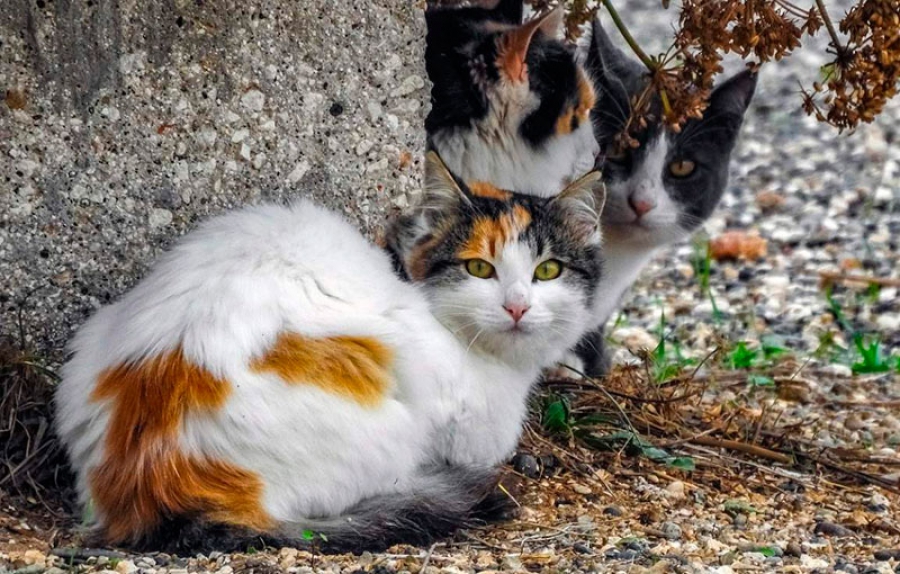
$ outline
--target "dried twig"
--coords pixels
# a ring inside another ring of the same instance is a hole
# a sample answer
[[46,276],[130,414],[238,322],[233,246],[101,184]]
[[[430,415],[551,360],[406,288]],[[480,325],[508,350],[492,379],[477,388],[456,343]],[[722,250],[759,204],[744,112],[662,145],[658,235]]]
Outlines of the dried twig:
[[859,274],[819,271],[818,276],[825,281],[830,282],[838,282],[843,281],[855,283],[860,283],[871,284],[889,287],[900,287],[900,278],[876,277]]

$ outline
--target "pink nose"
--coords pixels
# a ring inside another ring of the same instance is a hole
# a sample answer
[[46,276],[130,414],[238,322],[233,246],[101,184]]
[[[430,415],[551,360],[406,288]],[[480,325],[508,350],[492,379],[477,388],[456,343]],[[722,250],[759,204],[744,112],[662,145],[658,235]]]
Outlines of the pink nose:
[[526,305],[522,304],[516,305],[503,305],[504,308],[507,312],[514,320],[517,324],[521,319],[523,315],[528,311],[530,307]]
[[637,199],[633,197],[628,199],[631,207],[638,217],[640,217],[649,212],[655,207],[655,203],[647,200]]

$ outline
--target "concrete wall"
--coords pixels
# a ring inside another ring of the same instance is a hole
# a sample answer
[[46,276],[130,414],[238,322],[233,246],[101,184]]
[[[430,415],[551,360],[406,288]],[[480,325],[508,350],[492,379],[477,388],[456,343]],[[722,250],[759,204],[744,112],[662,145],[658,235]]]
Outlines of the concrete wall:
[[247,2],[224,0],[3,0],[0,9],[0,109],[0,334],[18,334],[19,322],[38,352],[59,360],[69,334],[96,308],[113,299],[134,282],[167,244],[204,216],[246,203],[310,196],[345,212],[373,236],[393,206],[402,206],[416,187],[424,138],[422,124],[427,93],[422,58],[424,26],[420,8],[405,0],[371,0],[339,3],[326,0],[274,0]]

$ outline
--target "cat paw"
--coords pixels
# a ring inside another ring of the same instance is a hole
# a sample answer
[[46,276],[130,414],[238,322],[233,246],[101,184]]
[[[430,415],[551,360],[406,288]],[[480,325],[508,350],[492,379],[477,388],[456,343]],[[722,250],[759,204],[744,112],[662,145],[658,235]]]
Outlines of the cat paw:
[[584,365],[580,357],[574,351],[569,351],[557,365],[544,371],[543,376],[544,380],[576,380],[582,378],[581,372],[584,372]]

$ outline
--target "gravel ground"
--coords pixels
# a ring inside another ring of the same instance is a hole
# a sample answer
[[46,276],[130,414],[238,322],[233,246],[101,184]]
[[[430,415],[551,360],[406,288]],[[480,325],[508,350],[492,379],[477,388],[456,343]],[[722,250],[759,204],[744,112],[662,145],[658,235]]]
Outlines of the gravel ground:
[[[900,279],[900,101],[894,101],[874,125],[843,135],[802,115],[797,81],[809,86],[825,57],[821,50],[807,50],[765,69],[734,158],[730,190],[704,232],[713,239],[729,229],[749,230],[767,240],[766,255],[755,261],[713,262],[709,282],[718,317],[690,262],[696,249],[688,240],[659,256],[624,301],[622,316],[610,337],[635,351],[655,348],[662,314],[669,342],[691,357],[706,357],[711,348],[776,335],[793,357],[758,371],[776,380],[775,388],[751,389],[746,374],[721,373],[721,365],[698,371],[707,380],[699,403],[664,414],[697,433],[734,418],[789,432],[815,452],[865,453],[865,470],[888,486],[880,488],[814,462],[784,464],[670,438],[665,448],[694,459],[698,469],[688,474],[641,457],[593,451],[571,437],[547,435],[532,424],[507,483],[521,507],[518,519],[487,529],[470,531],[429,548],[394,547],[389,553],[326,557],[305,550],[277,549],[246,554],[179,557],[85,552],[73,558],[53,556],[49,548],[77,542],[65,507],[0,497],[0,569],[29,573],[66,570],[126,574],[368,572],[760,572],[900,573],[900,473],[900,377],[891,374],[852,376],[850,362],[822,342],[853,346],[831,312],[819,276],[822,270]],[[8,179],[16,193],[0,195],[3,281],[12,282],[4,303],[4,321],[15,317],[15,299],[39,284],[48,289],[27,313],[40,349],[57,357],[71,326],[87,311],[123,290],[166,243],[199,215],[260,197],[283,197],[315,184],[322,199],[351,213],[365,229],[374,232],[385,213],[405,202],[418,181],[415,160],[422,148],[421,122],[427,90],[421,86],[421,17],[404,2],[368,2],[351,16],[301,6],[287,18],[323,47],[324,55],[277,43],[278,19],[253,17],[265,10],[250,10],[230,25],[234,50],[250,54],[218,64],[234,89],[205,108],[187,94],[188,109],[179,108],[180,93],[202,90],[201,73],[185,54],[193,44],[176,41],[171,51],[179,65],[164,73],[139,57],[120,53],[121,85],[150,95],[144,99],[113,93],[108,104],[67,114],[0,111],[0,149],[17,162]],[[834,293],[853,330],[880,337],[886,353],[900,353],[900,298],[894,285],[877,290],[838,281]],[[622,11],[637,36],[652,49],[662,49],[671,21],[654,0],[629,0]],[[21,82],[34,94],[35,86],[8,53],[0,56],[0,79]],[[71,132],[98,148],[87,160],[65,142]],[[150,150],[129,134],[144,124],[155,133]],[[620,367],[616,376],[642,377],[641,368]],[[618,363],[635,362],[632,352],[619,350]],[[327,24],[302,27],[324,13]]]

